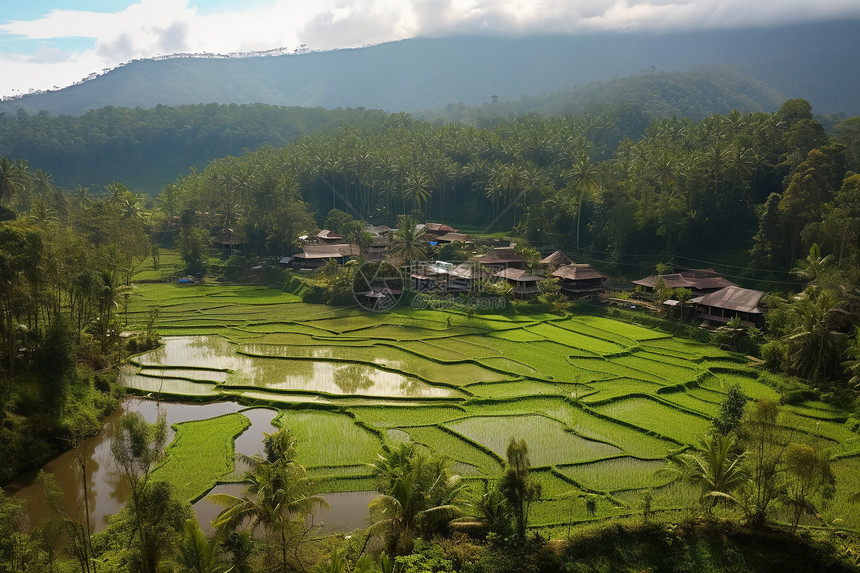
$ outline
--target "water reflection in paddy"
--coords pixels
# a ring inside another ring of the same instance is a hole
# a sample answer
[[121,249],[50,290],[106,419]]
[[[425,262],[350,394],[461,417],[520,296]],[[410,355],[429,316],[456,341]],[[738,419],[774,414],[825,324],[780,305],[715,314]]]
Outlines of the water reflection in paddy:
[[[180,379],[184,377],[222,383],[224,388],[240,386],[244,388],[253,387],[263,390],[314,392],[339,395],[362,395],[384,397],[440,398],[462,395],[457,390],[432,385],[415,378],[367,364],[332,361],[338,349],[299,347],[249,347],[253,352],[266,352],[266,356],[237,355],[235,346],[223,338],[212,336],[164,338],[162,347],[135,357],[133,361],[142,366],[145,377],[134,371],[123,371],[119,383],[141,390],[174,394],[205,395],[218,391],[214,385]],[[384,360],[381,356],[377,362],[390,368],[397,368],[400,363]],[[350,356],[348,348],[343,348],[343,360]],[[156,376],[160,371],[172,377],[160,378]],[[195,373],[183,377],[182,371]]]
[[[150,424],[156,420],[159,410],[165,412],[170,441],[175,433],[168,426],[178,422],[205,419],[238,411],[242,408],[239,404],[228,402],[201,404],[161,403],[148,400],[130,399],[125,401],[106,419],[100,432],[82,450],[87,463],[89,503],[91,525],[98,531],[105,527],[109,516],[118,512],[129,496],[120,478],[110,451],[110,444],[117,432],[119,418],[125,413],[138,410]],[[82,475],[74,451],[67,451],[40,468],[54,476],[65,497],[62,508],[68,515],[83,514],[83,498]],[[37,471],[31,471],[20,476],[4,488],[6,493],[27,501],[27,507],[33,521],[37,522],[47,516],[49,511],[44,501],[42,489],[36,482]]]

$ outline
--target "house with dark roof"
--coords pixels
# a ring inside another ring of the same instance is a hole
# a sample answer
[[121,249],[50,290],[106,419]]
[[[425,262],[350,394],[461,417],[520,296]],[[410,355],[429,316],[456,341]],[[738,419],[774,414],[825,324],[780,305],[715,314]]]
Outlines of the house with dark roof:
[[529,274],[526,270],[513,268],[507,268],[499,272],[493,274],[493,277],[504,280],[510,286],[510,292],[516,296],[525,298],[535,296],[541,292],[538,283],[543,279],[534,275]]
[[423,228],[425,233],[429,238],[433,237],[437,237],[449,233],[457,233],[458,231],[452,227],[445,224],[428,222],[424,224]]
[[560,267],[573,264],[572,260],[568,258],[565,254],[558,250],[557,250],[540,261],[541,264],[546,266],[553,270]]
[[468,292],[474,289],[477,283],[487,279],[491,276],[491,272],[479,264],[473,261],[467,261],[456,266],[448,271],[447,275],[448,277],[446,290],[449,292]]
[[733,286],[729,286],[717,291],[691,299],[690,303],[694,305],[696,318],[706,321],[724,324],[734,318],[739,317],[743,326],[750,326],[762,324],[764,320],[764,314],[759,305],[765,292]]
[[338,233],[334,231],[328,230],[322,230],[315,236],[320,240],[325,243],[331,244],[335,244],[339,243],[343,241],[343,236]]
[[666,288],[687,288],[697,295],[707,294],[731,286],[738,286],[721,276],[712,269],[689,269],[678,272],[659,275],[653,275],[633,282],[647,292],[656,292],[656,286],[661,279]]
[[557,268],[551,275],[557,282],[562,291],[566,294],[572,296],[577,296],[600,293],[605,291],[603,283],[609,278],[598,271],[588,264],[575,264],[571,263]]
[[469,243],[470,239],[469,235],[462,233],[450,232],[439,236],[434,239],[439,244],[446,244],[456,242],[465,243]]
[[526,258],[515,252],[513,245],[506,247],[492,247],[486,254],[476,257],[476,260],[482,265],[496,272],[509,268],[525,269],[527,264]]
[[289,262],[293,267],[304,268],[317,268],[323,266],[330,258],[339,264],[344,264],[350,257],[359,255],[360,251],[357,245],[343,244],[333,244],[331,245],[307,245],[303,247],[301,252],[294,254]]

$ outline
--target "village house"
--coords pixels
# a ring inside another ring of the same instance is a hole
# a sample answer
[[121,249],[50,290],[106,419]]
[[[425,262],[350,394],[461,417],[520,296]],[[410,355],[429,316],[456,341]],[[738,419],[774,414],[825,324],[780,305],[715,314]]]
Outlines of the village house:
[[551,271],[563,266],[573,264],[573,261],[560,251],[557,250],[540,261],[541,264],[545,266]]
[[290,258],[285,257],[279,261],[283,264],[288,264],[296,268],[312,269],[321,267],[330,259],[342,265],[351,257],[359,255],[360,251],[357,245],[343,244],[334,244],[330,245],[307,245],[303,247],[301,252],[295,254]]
[[701,295],[711,293],[730,286],[738,286],[721,276],[712,269],[688,269],[677,272],[650,276],[633,282],[646,292],[654,293],[661,279],[664,287],[669,289],[680,288],[690,289],[694,295]]
[[759,304],[765,293],[761,291],[743,288],[736,286],[730,286],[711,293],[691,299],[690,303],[695,306],[695,315],[697,319],[714,323],[725,324],[735,317],[740,317],[741,325],[746,327],[763,324],[764,314]]
[[559,286],[562,292],[570,296],[582,296],[592,294],[597,294],[605,291],[603,283],[609,278],[601,273],[588,264],[575,264],[571,263],[560,267],[551,273],[551,276],[556,279]]
[[462,292],[470,292],[475,288],[477,283],[487,279],[491,276],[491,272],[473,261],[467,261],[456,266],[448,272],[448,281],[446,287],[447,292],[453,293]]
[[529,274],[526,270],[511,268],[507,268],[502,271],[493,274],[493,277],[504,280],[509,285],[511,293],[518,297],[524,298],[536,296],[540,291],[538,284],[543,278]]
[[525,269],[527,265],[526,259],[515,251],[512,245],[507,247],[492,247],[486,254],[476,257],[476,261],[493,272],[498,272],[508,268]]

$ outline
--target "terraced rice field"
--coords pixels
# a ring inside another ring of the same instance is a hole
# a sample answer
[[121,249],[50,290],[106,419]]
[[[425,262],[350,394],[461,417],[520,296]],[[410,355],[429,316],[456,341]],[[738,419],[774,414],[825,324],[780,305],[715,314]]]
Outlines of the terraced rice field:
[[[494,315],[400,308],[386,315],[300,303],[296,296],[264,288],[141,284],[129,310],[129,329],[143,329],[150,305],[159,305],[158,331],[164,338],[162,348],[132,357],[120,380],[133,391],[169,399],[232,400],[279,409],[274,425],[290,428],[299,440],[299,460],[316,479],[320,494],[373,489],[369,467],[384,444],[409,439],[452,458],[455,469],[478,486],[501,473],[509,438],[526,439],[535,473],[543,487],[542,499],[533,505],[532,523],[540,528],[636,512],[645,493],[652,492],[654,509],[676,510],[694,502],[697,493],[683,484],[655,475],[671,454],[691,446],[708,429],[730,384],[738,384],[749,397],[779,398],[741,357],[715,348],[602,317],[515,313]],[[242,413],[180,426],[166,463],[158,471],[181,483],[183,496],[197,499],[214,485],[237,479],[231,460],[233,438],[248,425]],[[780,422],[794,431],[793,438],[826,449],[839,458],[834,468],[842,481],[829,517],[848,519],[850,528],[860,526],[845,515],[847,495],[859,488],[860,436],[846,428],[844,414],[824,403],[785,407]],[[206,443],[207,467],[191,471],[186,459],[192,445]],[[586,513],[583,497],[597,496],[597,516]]]

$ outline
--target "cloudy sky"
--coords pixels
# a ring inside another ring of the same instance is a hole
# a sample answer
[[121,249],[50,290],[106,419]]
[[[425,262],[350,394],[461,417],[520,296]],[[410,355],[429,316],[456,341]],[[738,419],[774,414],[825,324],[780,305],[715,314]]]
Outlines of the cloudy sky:
[[303,45],[314,50],[353,47],[419,36],[441,36],[453,34],[497,34],[585,33],[605,30],[655,32],[779,24],[860,16],[859,0],[336,0],[5,0],[0,15],[0,96],[18,95],[32,90],[60,88],[129,60],[178,53],[229,53],[284,48],[291,51]]

